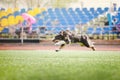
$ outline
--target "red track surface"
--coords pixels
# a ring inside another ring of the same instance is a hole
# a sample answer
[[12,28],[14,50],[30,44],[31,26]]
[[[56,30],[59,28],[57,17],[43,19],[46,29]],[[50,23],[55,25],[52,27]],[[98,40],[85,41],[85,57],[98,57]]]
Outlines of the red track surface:
[[[45,43],[26,43],[22,44],[18,43],[4,43],[0,44],[0,50],[54,50],[59,47],[57,46],[56,46],[52,43],[48,43],[50,44],[43,42]],[[100,45],[97,44],[95,45],[96,51],[120,51],[120,45]],[[73,44],[69,45],[65,46],[66,47],[62,50],[79,50],[83,51],[88,50],[86,51],[91,51],[91,49],[84,46],[80,46],[79,44]]]

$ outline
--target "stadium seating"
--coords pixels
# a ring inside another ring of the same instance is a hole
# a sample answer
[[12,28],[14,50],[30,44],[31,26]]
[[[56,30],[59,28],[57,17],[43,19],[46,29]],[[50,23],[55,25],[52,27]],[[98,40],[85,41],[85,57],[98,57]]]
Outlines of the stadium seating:
[[6,34],[10,31],[9,30],[8,28],[4,28],[0,33]]
[[94,28],[92,27],[88,27],[86,31],[87,34],[93,34],[94,32]]
[[[0,13],[0,18],[2,26],[6,26],[15,25],[19,22],[19,20],[23,21],[23,18],[21,16],[22,13],[27,13],[31,15],[36,18],[37,22],[37,23],[32,25],[33,29],[34,30],[35,30],[40,27],[45,26],[46,26],[48,30],[54,30],[54,33],[58,33],[60,30],[71,29],[69,30],[74,30],[76,25],[79,24],[87,24],[91,21],[93,21],[93,22],[97,19],[99,18],[99,16],[103,15],[108,16],[104,14],[104,13],[108,12],[109,8],[107,7],[103,8],[99,7],[95,9],[96,8],[91,7],[90,9],[86,8],[74,8],[76,9],[72,8],[47,8],[49,9],[41,8],[27,8],[29,9],[21,8],[23,9],[15,8],[13,9],[9,8],[6,10],[2,10]],[[95,31],[93,27],[89,27],[88,25],[88,29],[86,31],[87,34],[99,34],[97,35],[101,34],[101,30],[102,32],[103,34],[107,34],[110,29],[104,27],[104,28],[95,28]],[[120,14],[117,15],[119,16],[112,16],[112,19],[117,18],[115,17],[119,18],[120,16]],[[116,9],[119,11],[120,11],[120,8]],[[118,19],[119,20],[120,22],[120,19]],[[94,24],[96,23],[94,23],[92,23]],[[102,30],[103,29],[103,32]]]
[[20,11],[21,14],[26,12],[26,9],[22,8]]
[[8,13],[6,14],[12,14],[13,12],[12,8],[8,8],[6,12]]
[[3,18],[1,21],[1,26],[4,27],[8,26],[9,25],[8,20],[7,18]]
[[96,27],[96,28],[93,34],[100,35],[101,35],[103,30],[102,29],[101,27]]
[[15,17],[21,14],[20,13],[19,11],[16,11],[13,13],[14,17]]
[[9,15],[8,20],[9,25],[15,25],[16,24],[15,20],[15,16],[10,16]]
[[18,24],[20,20],[21,21],[23,22],[24,20],[22,16],[19,15],[15,17],[15,24]]
[[106,12],[110,9],[107,7],[106,7],[104,8],[104,12]]
[[104,28],[103,26],[103,34],[109,34],[110,32],[110,27],[109,26],[105,26]]

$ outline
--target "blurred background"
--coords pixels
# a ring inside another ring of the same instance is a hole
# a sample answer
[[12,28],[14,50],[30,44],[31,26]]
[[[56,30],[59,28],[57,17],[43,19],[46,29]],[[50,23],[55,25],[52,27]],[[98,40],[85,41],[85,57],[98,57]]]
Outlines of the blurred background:
[[[62,30],[69,30],[77,34],[88,34],[88,36],[92,39],[111,40],[120,39],[120,0],[0,0],[0,39],[20,39],[22,34],[22,38],[25,39],[51,39],[53,38],[55,34],[57,34]],[[24,19],[22,15],[24,13],[26,13],[32,16],[37,21],[34,23],[30,23],[25,19]],[[23,28],[23,32],[21,34],[21,28]]]

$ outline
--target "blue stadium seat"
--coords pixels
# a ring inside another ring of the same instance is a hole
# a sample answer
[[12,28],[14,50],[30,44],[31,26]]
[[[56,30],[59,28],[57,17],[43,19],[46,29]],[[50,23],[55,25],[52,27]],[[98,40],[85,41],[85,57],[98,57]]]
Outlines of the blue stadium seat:
[[66,20],[68,21],[68,25],[75,25],[74,21],[72,19],[68,19],[70,20]]
[[75,25],[68,25],[66,28],[66,30],[74,31],[75,29]]
[[44,21],[48,21],[50,16],[49,15],[45,15],[47,16],[44,16]]
[[41,19],[42,15],[40,14],[36,14],[38,15],[34,16],[36,19],[37,20]]
[[48,12],[52,12],[54,10],[52,8],[48,8],[47,10]]
[[53,32],[55,34],[57,34],[62,30],[64,29],[59,26],[55,26],[57,27],[54,27]]
[[12,15],[11,13],[7,15],[7,19],[9,16],[13,16],[13,13]]
[[88,12],[87,8],[83,8],[82,11],[87,12]]
[[66,21],[63,19],[60,20],[61,25],[67,25]]
[[94,28],[93,27],[89,27],[86,31],[86,34],[93,34],[94,30]]
[[13,14],[15,17],[21,14],[20,13],[19,11],[15,11]]
[[44,24],[44,23],[43,19],[39,19],[38,21],[38,25],[41,26],[45,25]]
[[32,24],[32,30],[36,30],[39,26],[36,22],[35,24]]
[[76,9],[76,11],[75,11],[79,17],[81,19],[82,19],[86,16],[85,15],[80,9]]
[[2,16],[0,19],[1,20],[5,18],[9,18],[6,16]]
[[109,34],[111,31],[109,26],[105,26],[104,28],[103,26],[103,33],[101,34]]
[[93,13],[94,18],[96,18],[100,15],[96,12]]
[[98,7],[100,8],[97,8],[97,11],[99,14],[103,14],[105,12],[101,9],[103,8]]
[[21,14],[26,12],[25,8],[22,8],[20,11]]
[[104,12],[106,12],[110,9],[107,7],[106,7],[104,8]]
[[6,34],[10,33],[9,32],[9,29],[8,28],[4,28],[1,32],[1,33]]
[[48,12],[44,11],[42,13],[43,16],[47,15],[47,13]]
[[90,11],[92,13],[96,12],[95,11],[95,9],[94,8],[90,8],[89,12]]
[[51,26],[52,25],[51,21],[47,21],[45,25],[47,26]]
[[61,10],[63,13],[67,11],[66,8],[62,8]]
[[54,10],[56,11],[60,11],[60,8],[55,8]]
[[94,30],[94,34],[98,35],[102,34],[102,30],[103,31],[101,27],[96,27],[95,32]]
[[69,13],[73,19],[76,25],[77,24],[81,21],[80,20],[79,15],[75,13],[75,10],[74,12],[72,8],[69,8],[68,13],[69,11]]
[[119,13],[120,11],[120,6],[118,9]]
[[57,18],[55,12],[51,9],[48,10],[48,15],[51,20],[55,20]]

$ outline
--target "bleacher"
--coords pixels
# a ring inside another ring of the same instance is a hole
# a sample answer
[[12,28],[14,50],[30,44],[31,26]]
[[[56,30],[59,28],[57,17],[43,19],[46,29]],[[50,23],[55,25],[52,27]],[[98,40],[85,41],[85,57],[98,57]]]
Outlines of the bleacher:
[[[41,8],[37,8],[31,9],[33,8],[25,9],[21,9],[17,8],[13,9],[10,8],[1,10],[0,13],[0,21],[1,25],[0,30],[0,37],[3,38],[9,38],[9,28],[12,26],[16,26],[14,25],[18,24],[19,20],[24,21],[21,15],[23,13],[27,13],[31,15],[36,18],[37,22],[34,24],[32,24],[32,31],[36,31],[41,27],[45,27],[47,31],[47,34],[56,34],[60,32],[61,30],[65,30],[68,29],[72,31],[75,31],[76,25],[81,25],[81,23],[84,27],[84,33],[86,33],[90,36],[94,36],[95,35],[99,36],[102,35],[102,36],[110,33],[111,34],[117,34],[111,31],[113,30],[111,28],[114,26],[105,26],[104,24],[107,19],[107,13],[109,9],[108,7],[102,8],[98,7],[97,9],[93,8],[87,9],[89,8],[74,8],[76,9],[70,8],[47,8],[49,9]],[[119,18],[120,14],[118,12],[118,16],[112,16],[113,20],[115,18]],[[117,11],[120,12],[120,8],[119,7]],[[39,35],[39,34],[43,34],[41,33],[40,32],[37,36],[36,34],[37,38]],[[120,22],[120,19],[119,20]]]

